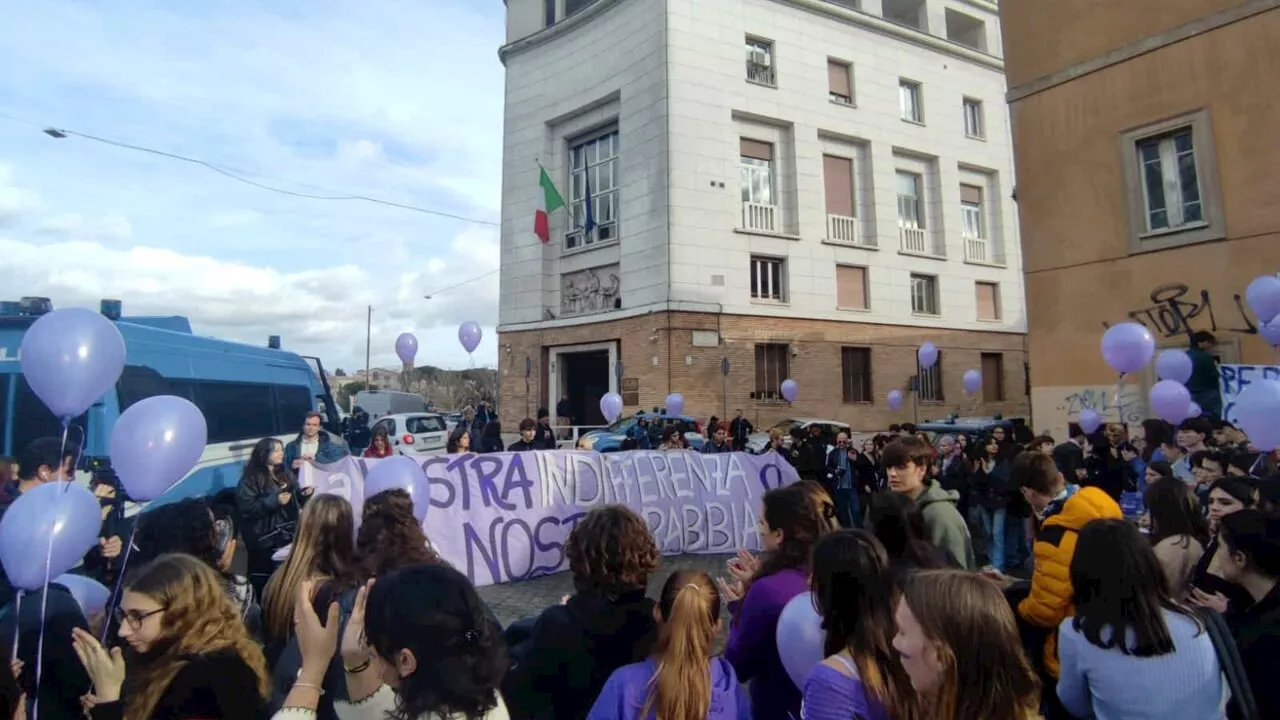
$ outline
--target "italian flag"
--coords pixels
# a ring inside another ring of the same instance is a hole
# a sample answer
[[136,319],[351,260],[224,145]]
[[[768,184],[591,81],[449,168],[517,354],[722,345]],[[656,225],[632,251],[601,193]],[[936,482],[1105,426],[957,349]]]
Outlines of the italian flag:
[[535,214],[534,225],[534,232],[544,245],[550,241],[549,215],[556,210],[564,206],[564,201],[545,169],[540,167],[540,178],[539,182],[542,192],[540,205]]

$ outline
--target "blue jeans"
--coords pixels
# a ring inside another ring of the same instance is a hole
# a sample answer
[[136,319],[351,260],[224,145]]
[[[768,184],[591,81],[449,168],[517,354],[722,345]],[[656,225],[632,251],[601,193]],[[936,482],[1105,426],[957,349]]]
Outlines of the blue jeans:
[[1025,518],[1007,518],[1005,524],[1006,533],[1005,552],[1005,557],[1008,569],[1021,568],[1025,566],[1030,557],[1030,548],[1028,543]]
[[1006,520],[1007,514],[1006,508],[991,509],[982,507],[980,513],[982,524],[988,539],[988,549],[989,563],[994,569],[1003,571],[1005,566]]
[[837,518],[844,528],[857,528],[861,526],[860,496],[855,488],[836,488],[834,500]]

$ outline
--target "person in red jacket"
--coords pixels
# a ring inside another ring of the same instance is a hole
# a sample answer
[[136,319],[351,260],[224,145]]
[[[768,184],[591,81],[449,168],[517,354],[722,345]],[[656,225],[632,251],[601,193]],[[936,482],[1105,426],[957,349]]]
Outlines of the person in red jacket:
[[369,458],[384,458],[396,454],[396,452],[391,443],[385,426],[378,426],[373,431],[369,446],[364,453],[362,457]]

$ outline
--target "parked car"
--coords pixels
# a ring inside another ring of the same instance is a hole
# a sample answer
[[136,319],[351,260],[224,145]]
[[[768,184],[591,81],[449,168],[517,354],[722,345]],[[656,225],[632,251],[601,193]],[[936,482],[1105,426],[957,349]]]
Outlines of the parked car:
[[454,428],[463,422],[464,417],[462,413],[453,412],[455,413],[449,413],[442,415],[446,423],[450,428]]
[[804,418],[794,418],[781,421],[767,430],[749,435],[745,450],[754,454],[762,454],[769,445],[769,435],[772,430],[776,429],[782,432],[784,447],[790,447],[791,441],[790,433],[795,428],[800,428],[806,437],[810,434],[812,426],[820,426],[821,434],[829,448],[834,446],[835,436],[840,432],[852,433],[849,425],[840,421],[826,419]]
[[700,450],[705,439],[702,434],[701,424],[691,416],[670,416],[663,413],[638,413],[632,416],[621,418],[605,428],[588,431],[582,437],[584,447],[602,453],[619,451],[628,434],[642,416],[649,421],[649,435],[654,449],[660,444],[663,431],[673,424],[678,424],[690,449]]
[[385,427],[392,444],[399,452],[408,455],[438,454],[444,452],[449,432],[445,417],[435,413],[405,413],[385,416],[377,421],[371,429],[375,430],[380,427]]
[[932,442],[936,443],[939,436],[963,434],[980,436],[989,433],[994,427],[1004,427],[1010,438],[1020,442],[1030,441],[1030,431],[1024,418],[1005,418],[1001,415],[978,417],[961,417],[953,415],[943,419],[927,421],[917,424],[917,431],[922,431],[928,434]]

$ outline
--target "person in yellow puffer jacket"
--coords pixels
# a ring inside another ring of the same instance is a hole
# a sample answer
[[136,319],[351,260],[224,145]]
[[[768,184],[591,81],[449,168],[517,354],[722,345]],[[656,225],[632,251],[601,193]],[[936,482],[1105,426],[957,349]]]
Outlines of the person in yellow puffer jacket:
[[1120,507],[1106,492],[1094,487],[1075,488],[1068,485],[1050,457],[1039,453],[1025,453],[1015,460],[1011,473],[1013,482],[1018,486],[1040,520],[1040,525],[1033,545],[1034,567],[1029,595],[1017,605],[1017,614],[1025,623],[1047,631],[1042,656],[1042,667],[1053,680],[1058,679],[1057,628],[1064,619],[1074,615],[1073,592],[1069,571],[1080,529],[1090,521],[1098,519],[1119,519],[1123,517]]

